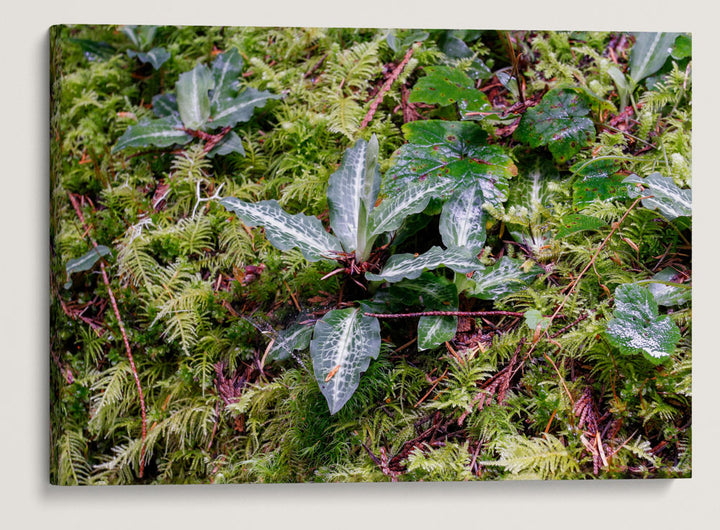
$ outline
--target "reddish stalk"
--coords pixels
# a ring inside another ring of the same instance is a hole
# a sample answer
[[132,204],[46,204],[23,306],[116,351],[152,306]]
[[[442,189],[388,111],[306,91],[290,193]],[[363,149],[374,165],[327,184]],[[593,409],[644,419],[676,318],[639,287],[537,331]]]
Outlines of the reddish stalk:
[[[128,358],[138,391],[141,406],[142,426],[142,441],[139,472],[139,477],[143,478],[144,466],[145,442],[147,433],[146,422],[146,414],[144,396],[127,335],[117,304],[114,294],[111,288],[103,259],[100,264],[103,281],[107,289],[109,296],[121,333]],[[72,193],[68,193],[68,195],[77,215],[86,231],[89,235],[89,228],[83,216],[76,198]],[[97,243],[92,236],[88,236],[91,242],[97,250]]]
[[371,313],[364,313],[365,316],[388,319],[409,318],[427,316],[457,316],[468,317],[491,316],[504,316],[523,317],[524,313],[520,312],[502,311],[427,311],[423,312],[403,313],[389,313],[385,314]]
[[372,103],[368,112],[362,122],[359,128],[363,129],[369,124],[383,99],[385,94],[389,91],[393,83],[400,75],[410,59],[414,51],[415,47],[413,44],[408,50],[403,59],[393,71],[389,77],[382,86],[375,99]]

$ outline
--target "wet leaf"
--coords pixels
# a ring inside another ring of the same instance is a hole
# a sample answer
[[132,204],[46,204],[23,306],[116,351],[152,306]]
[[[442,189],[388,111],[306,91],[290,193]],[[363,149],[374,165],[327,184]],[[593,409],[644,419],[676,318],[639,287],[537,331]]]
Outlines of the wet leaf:
[[456,104],[463,118],[467,112],[479,113],[492,113],[492,108],[485,94],[476,88],[474,80],[459,69],[445,66],[426,67],[427,75],[418,81],[410,94],[409,101],[413,103],[421,102],[429,104],[450,105]]
[[487,135],[478,124],[467,122],[452,122],[430,120],[405,124],[402,128],[409,143],[401,147],[395,157],[393,166],[387,171],[384,183],[385,191],[387,195],[400,191],[408,183],[415,182],[445,180],[449,182],[448,195],[457,187],[466,187],[476,182],[479,183],[486,201],[498,205],[506,199],[509,185],[508,181],[516,173],[517,169],[509,156],[502,147],[486,145]]
[[66,272],[69,277],[72,273],[90,270],[102,257],[111,253],[111,251],[108,247],[101,245],[96,246],[98,247],[94,247],[82,256],[78,258],[69,260],[66,265]]
[[137,52],[133,50],[127,50],[128,56],[132,58],[135,57],[142,63],[150,63],[156,71],[172,56],[165,48],[159,47],[153,49],[146,53],[142,52]]
[[643,352],[652,362],[660,362],[671,355],[681,337],[680,331],[675,323],[667,316],[660,316],[658,312],[658,305],[652,294],[647,288],[632,284],[623,284],[615,289],[615,310],[612,319],[608,322],[606,333],[609,341],[624,353],[628,354]]
[[457,331],[458,320],[458,316],[424,316],[419,319],[417,331],[418,335],[417,340],[418,350],[423,350],[435,348],[445,342],[453,340]]
[[206,122],[210,116],[210,103],[208,91],[212,89],[214,85],[214,80],[209,69],[205,65],[199,64],[190,71],[180,74],[179,78],[176,84],[176,97],[180,116],[185,127],[189,129],[200,129]]
[[453,247],[446,250],[436,246],[421,255],[413,254],[397,254],[390,257],[381,272],[377,274],[366,272],[366,278],[371,281],[384,280],[393,283],[405,278],[411,279],[418,278],[424,270],[432,270],[444,266],[461,273],[467,273],[482,267],[479,261],[471,251],[465,248]]
[[[646,208],[653,210],[657,209],[661,214],[669,220],[673,220],[679,217],[692,216],[692,193],[690,189],[682,189],[677,186],[671,177],[663,177],[660,173],[652,173],[643,179],[635,175],[630,175],[621,182],[625,184],[631,184],[628,191],[630,197],[635,198],[641,195],[646,196],[651,195],[653,196],[642,200],[642,205]],[[636,185],[642,185],[643,190]]]
[[660,282],[681,283],[683,277],[676,270],[671,267],[667,267],[654,275],[651,282],[647,283],[646,286],[653,296],[658,305],[669,306],[683,305],[692,300],[692,291],[690,288],[668,285],[664,283],[652,283],[652,281]]
[[267,355],[267,360],[283,360],[288,358],[295,351],[300,351],[308,348],[313,334],[313,326],[304,324],[294,324],[280,331]]
[[540,266],[535,265],[527,272],[522,269],[523,261],[504,256],[492,266],[481,266],[473,275],[465,292],[467,296],[488,300],[494,300],[527,287],[543,270]]
[[445,247],[465,247],[472,253],[477,254],[482,250],[486,239],[485,216],[483,209],[484,196],[480,184],[474,184],[468,187],[456,190],[452,197],[444,204],[439,221],[439,230]]
[[117,143],[112,150],[113,153],[130,147],[145,147],[149,146],[164,147],[169,147],[175,145],[184,145],[192,140],[192,136],[185,133],[182,129],[182,125],[175,116],[169,116],[165,118],[140,123],[129,127],[119,139]]
[[581,209],[596,200],[604,201],[615,200],[623,200],[628,198],[628,186],[623,184],[624,175],[617,173],[619,167],[613,160],[602,159],[589,162],[585,161],[574,165],[570,169],[579,177],[573,183],[573,206],[575,210]]
[[595,128],[591,119],[587,116],[591,109],[577,91],[570,89],[555,89],[548,92],[537,106],[527,110],[514,134],[516,139],[534,148],[547,144],[556,161],[561,163],[565,162],[595,139]]
[[338,412],[353,395],[359,384],[362,372],[366,371],[371,359],[377,358],[380,350],[380,326],[377,318],[365,316],[358,307],[339,310],[332,310],[316,323],[312,339],[310,343],[310,349],[315,377],[322,393],[326,398],[331,414]]

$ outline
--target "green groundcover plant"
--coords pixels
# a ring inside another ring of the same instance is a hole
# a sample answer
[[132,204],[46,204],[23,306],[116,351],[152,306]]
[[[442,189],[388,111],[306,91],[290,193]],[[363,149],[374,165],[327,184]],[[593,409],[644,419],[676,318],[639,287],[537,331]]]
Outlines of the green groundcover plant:
[[690,477],[691,469],[692,350],[691,36],[681,33],[132,26],[58,26],[51,28],[51,341],[51,483],[67,485],[275,482],[418,481]]

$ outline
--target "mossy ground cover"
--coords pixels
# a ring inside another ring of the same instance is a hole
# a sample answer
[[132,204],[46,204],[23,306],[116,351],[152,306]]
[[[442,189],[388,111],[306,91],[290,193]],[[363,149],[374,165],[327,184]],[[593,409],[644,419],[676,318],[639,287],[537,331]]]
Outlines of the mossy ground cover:
[[[689,477],[691,473],[691,57],[689,35],[574,32],[406,30],[295,28],[57,26],[51,32],[51,482],[59,484],[135,484],[625,478]],[[334,212],[328,184],[351,149],[377,140],[377,169],[382,181],[375,208],[421,184],[452,178],[455,188],[439,190],[378,241],[366,259],[317,260],[295,248],[280,250],[268,238],[271,229],[247,224],[219,203],[228,196],[250,204],[273,200],[289,215],[305,214],[329,230]],[[348,401],[332,415],[320,384],[332,382],[341,367],[318,378],[307,342],[287,342],[292,332],[340,309],[355,308],[380,316],[380,347]],[[474,250],[477,267],[459,272],[446,255],[415,278],[393,279],[389,271],[402,257],[447,251],[452,240]],[[465,211],[481,219],[458,234],[457,206],[472,189],[480,190]],[[162,120],[163,143],[120,140]],[[266,98],[228,123],[219,117],[246,95]],[[206,83],[208,106],[188,104],[190,78]],[[455,294],[429,302],[427,284]],[[433,336],[423,322],[444,332]]]

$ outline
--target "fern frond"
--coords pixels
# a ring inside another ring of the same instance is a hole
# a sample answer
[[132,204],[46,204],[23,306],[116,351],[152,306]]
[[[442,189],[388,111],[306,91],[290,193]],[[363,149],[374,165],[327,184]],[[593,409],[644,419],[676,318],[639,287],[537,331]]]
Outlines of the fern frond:
[[66,428],[57,445],[58,454],[57,469],[57,485],[83,485],[87,483],[91,468],[86,458],[87,448],[87,442],[81,429],[73,427]]
[[545,480],[550,479],[561,479],[579,471],[578,461],[560,439],[548,434],[543,438],[536,438],[528,439],[522,436],[510,437],[503,442],[499,450],[500,458],[496,461],[483,461],[482,465],[501,466],[517,478],[533,479],[537,477]]

